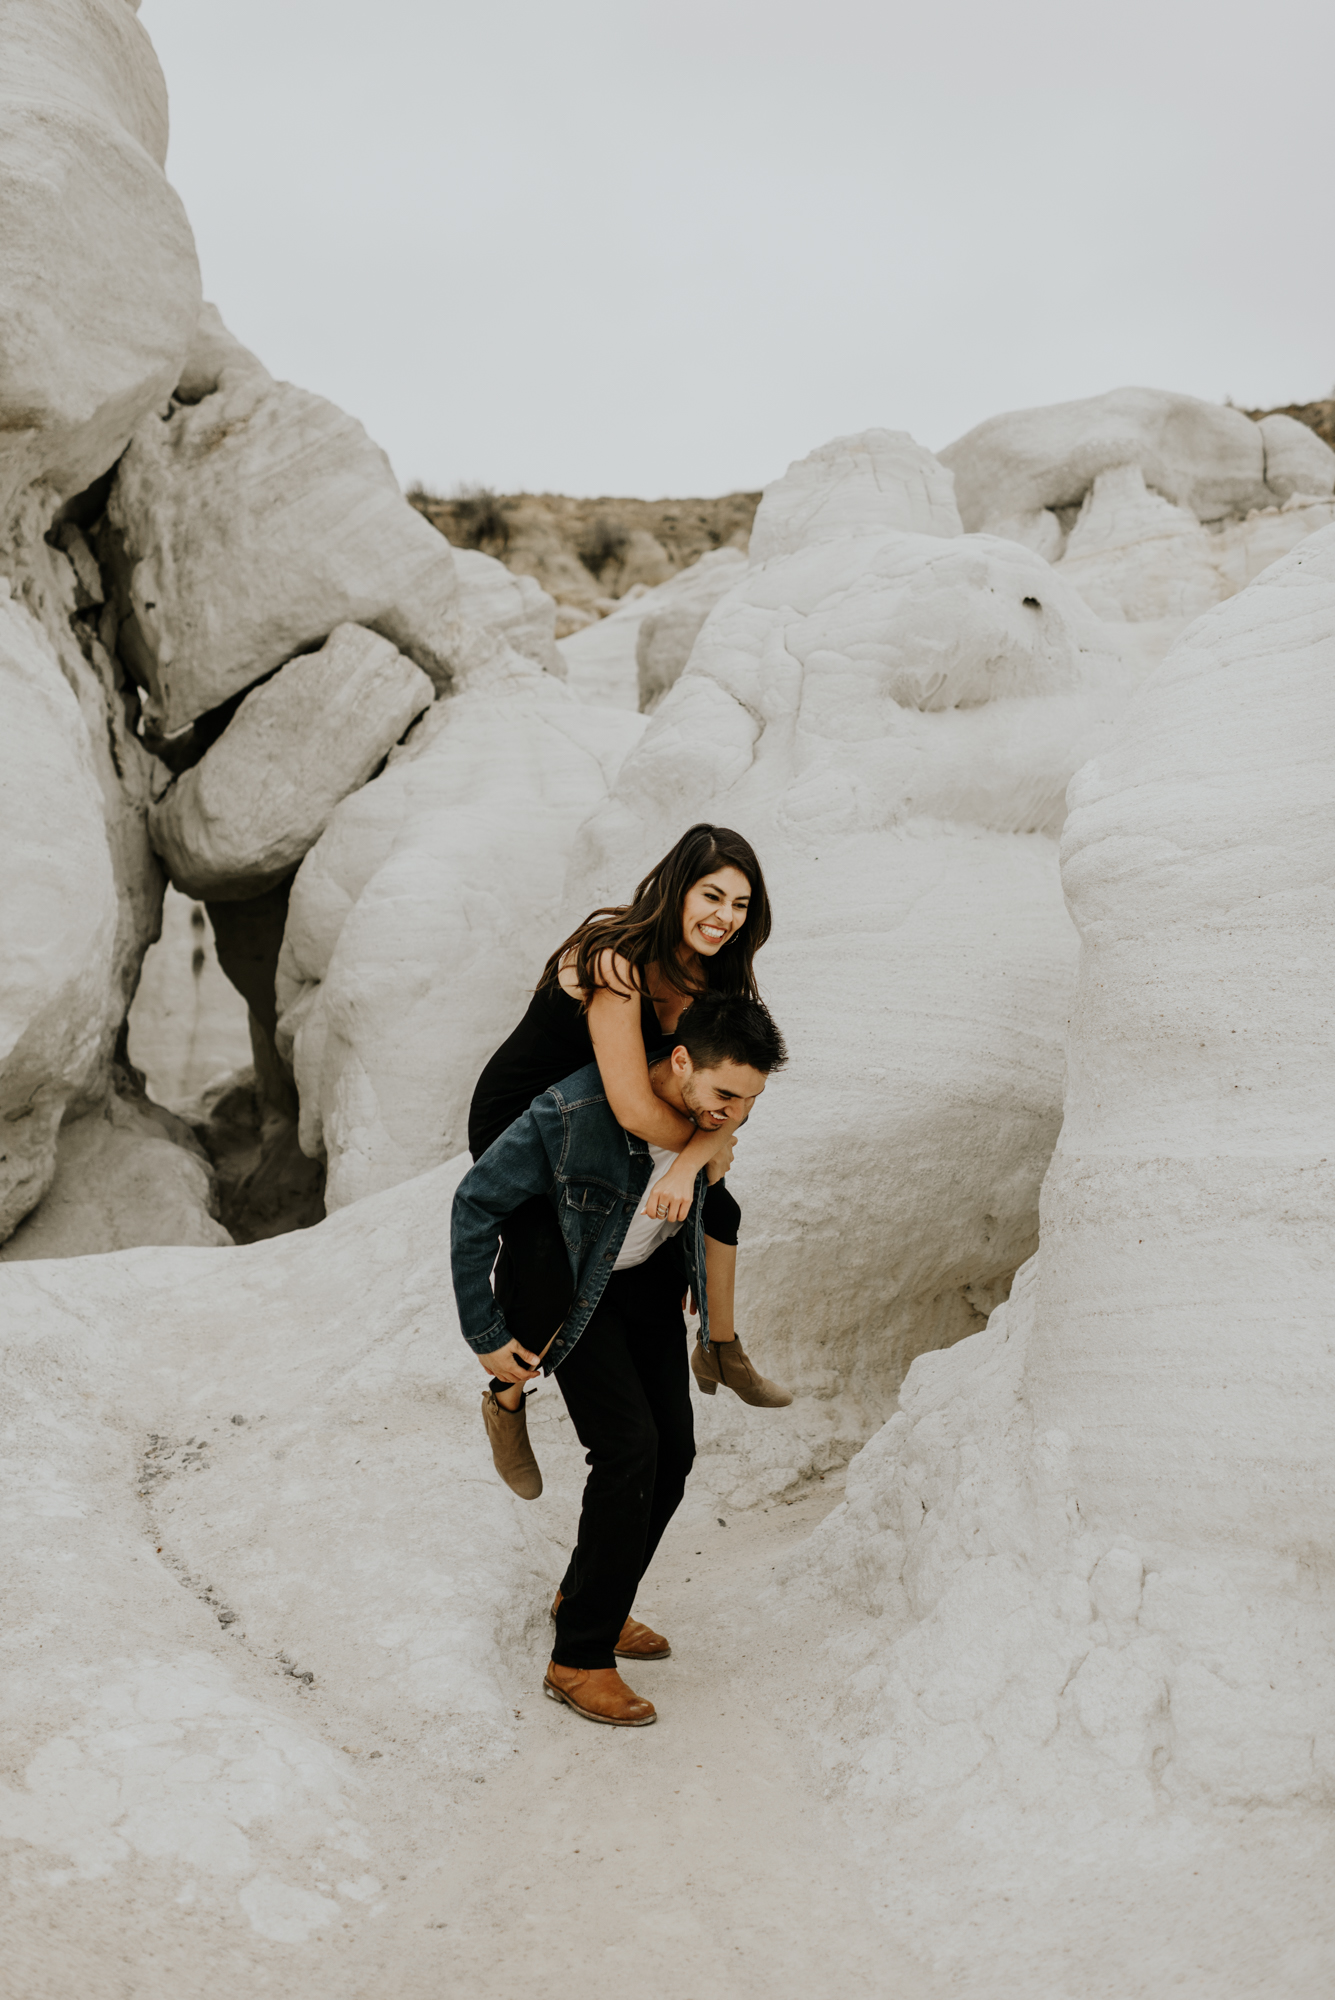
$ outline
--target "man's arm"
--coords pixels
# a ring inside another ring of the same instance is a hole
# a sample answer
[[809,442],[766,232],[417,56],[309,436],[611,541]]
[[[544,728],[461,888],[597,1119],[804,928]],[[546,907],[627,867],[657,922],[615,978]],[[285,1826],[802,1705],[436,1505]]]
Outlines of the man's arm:
[[557,1105],[545,1093],[504,1132],[462,1179],[454,1197],[451,1220],[451,1267],[460,1327],[466,1343],[475,1354],[488,1355],[505,1346],[512,1337],[492,1294],[490,1276],[499,1246],[501,1221],[531,1196],[549,1192],[563,1141],[563,1121]]

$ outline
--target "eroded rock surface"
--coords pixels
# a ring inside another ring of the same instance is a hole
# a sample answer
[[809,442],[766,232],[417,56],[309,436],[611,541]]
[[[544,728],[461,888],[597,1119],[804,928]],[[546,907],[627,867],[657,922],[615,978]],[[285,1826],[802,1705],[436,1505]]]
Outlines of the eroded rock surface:
[[202,759],[179,778],[150,813],[150,834],[178,891],[200,899],[235,900],[260,895],[290,874],[319,837],[339,801],[364,784],[413,721],[435,698],[429,678],[386,640],[358,625],[338,625],[322,648],[292,661],[245,697],[224,732]]
[[113,977],[118,906],[92,749],[79,706],[45,637],[27,612],[8,598],[8,584],[0,579],[0,696],[5,718],[0,734],[0,796],[5,864],[0,885],[0,931],[5,939],[0,991],[0,1241],[38,1202],[55,1171],[57,1132],[66,1113],[92,1104],[103,1088],[120,1013]]
[[[845,1687],[822,1730],[829,1758],[893,1846],[897,1820],[912,1813],[914,1853],[961,1839],[1008,1893],[1019,1886],[1025,1826],[1035,1827],[1063,1880],[1062,1842],[1074,1831],[1127,1868],[1149,1839],[1183,1888],[1194,1870],[1247,1869],[1239,1812],[1265,1804],[1286,1852],[1306,1850],[1335,1780],[1324,1716],[1335,1654],[1325,1555],[1335,1537],[1327,1444],[1335,1381],[1328,1332],[1331,1247],[1328,1136],[1335,1113],[1335,1073],[1326,1026],[1335,961],[1330,911],[1335,803],[1329,691],[1335,611],[1335,530],[1326,530],[1192,627],[1129,709],[1111,744],[1075,778],[1063,844],[1063,885],[1082,940],[1062,1133],[1043,1187],[1041,1247],[983,1334],[912,1366],[899,1413],[850,1468],[848,1496],[786,1582],[792,1601],[865,1605],[835,1644]],[[1253,1865],[1274,1867],[1258,1836]]]
[[119,645],[144,682],[148,715],[161,735],[175,733],[347,622],[382,633],[428,673],[437,687],[448,687],[475,634],[460,620],[457,582],[449,547],[403,499],[387,459],[355,420],[318,396],[264,376],[223,370],[218,387],[195,403],[175,403],[141,423],[118,469],[107,512],[121,559]]
[[576,826],[603,800],[622,758],[644,726],[637,716],[579,705],[549,676],[533,674],[471,690],[438,705],[377,781],[342,804],[296,877],[279,968],[279,1048],[293,1064],[300,1096],[302,1146],[329,1161],[326,1201],[331,1210],[421,1171],[465,1147],[467,1107],[482,1064],[521,1015],[546,954],[559,942],[556,911]]
[[145,1245],[225,1246],[234,1240],[217,1217],[217,1201],[207,1157],[185,1126],[157,1106],[112,1094],[94,1109],[64,1126],[57,1139],[55,1175],[39,1207],[0,1248],[0,1262],[75,1257]]
[[0,393],[0,543],[9,538],[25,494],[39,490],[46,508],[88,486],[114,462],[143,414],[171,394],[199,309],[199,277],[191,232],[179,199],[162,173],[167,137],[166,91],[151,45],[129,6],[100,0],[5,0],[5,60],[0,79],[0,349],[5,357]]

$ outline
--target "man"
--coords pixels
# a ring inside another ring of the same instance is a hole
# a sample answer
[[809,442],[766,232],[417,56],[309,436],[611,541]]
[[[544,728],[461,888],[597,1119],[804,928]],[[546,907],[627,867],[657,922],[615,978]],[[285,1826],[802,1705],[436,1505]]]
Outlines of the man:
[[[639,1582],[680,1499],[695,1454],[682,1311],[687,1283],[699,1305],[701,1353],[709,1355],[701,1175],[684,1225],[642,1215],[646,1190],[664,1169],[650,1146],[617,1125],[592,1064],[538,1097],[465,1176],[454,1197],[451,1244],[454,1285],[463,1337],[492,1378],[516,1384],[533,1379],[540,1364],[555,1376],[590,1466],[574,1553],[555,1602],[556,1636],[545,1691],[591,1721],[632,1727],[654,1722],[657,1711],[624,1683],[613,1661],[617,1654],[641,1660],[668,1657],[668,1642],[629,1617]],[[654,1092],[708,1131],[741,1124],[787,1054],[782,1037],[763,1004],[747,999],[704,995],[683,1014],[670,1055],[650,1068]],[[575,1304],[549,1340],[539,1302],[527,1302],[532,1346],[514,1338],[490,1285],[501,1220],[529,1197],[545,1194],[556,1206],[575,1282]]]

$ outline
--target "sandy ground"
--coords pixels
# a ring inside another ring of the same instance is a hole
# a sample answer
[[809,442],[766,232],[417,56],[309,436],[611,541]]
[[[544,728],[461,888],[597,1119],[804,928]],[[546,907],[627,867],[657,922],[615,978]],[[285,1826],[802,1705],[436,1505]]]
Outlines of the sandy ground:
[[627,1671],[632,1685],[655,1701],[661,1719],[648,1730],[616,1730],[589,1725],[540,1694],[545,1646],[515,1665],[513,1695],[524,1726],[511,1772],[486,1780],[443,1851],[402,1884],[375,1931],[358,1944],[346,1992],[371,1999],[454,1992],[504,2000],[530,1993],[566,2000],[659,1994],[669,2000],[937,1994],[945,1989],[893,1944],[867,1904],[848,1836],[808,1782],[802,1748],[773,1718],[784,1684],[781,1659],[753,1602],[781,1551],[809,1530],[842,1495],[833,1477],[790,1504],[720,1518],[706,1495],[688,1493],[635,1608],[673,1642],[673,1659]]

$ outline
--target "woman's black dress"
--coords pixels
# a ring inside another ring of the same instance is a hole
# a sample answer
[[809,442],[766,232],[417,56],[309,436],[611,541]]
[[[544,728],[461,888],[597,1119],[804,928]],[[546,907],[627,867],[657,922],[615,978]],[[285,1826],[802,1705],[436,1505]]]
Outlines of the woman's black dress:
[[[537,990],[521,1022],[487,1063],[475,1087],[468,1123],[469,1148],[475,1162],[546,1089],[596,1060],[585,1010],[580,1002],[554,982]],[[496,1299],[513,1336],[534,1353],[542,1350],[563,1322],[573,1300],[573,1279],[555,1210],[544,1194],[527,1200],[503,1223],[494,1283]],[[706,1233],[719,1242],[736,1244],[740,1211],[722,1180],[708,1187],[703,1215]],[[670,1050],[672,1040],[660,1027],[651,999],[641,996],[641,1028],[647,1060],[658,1060]]]

